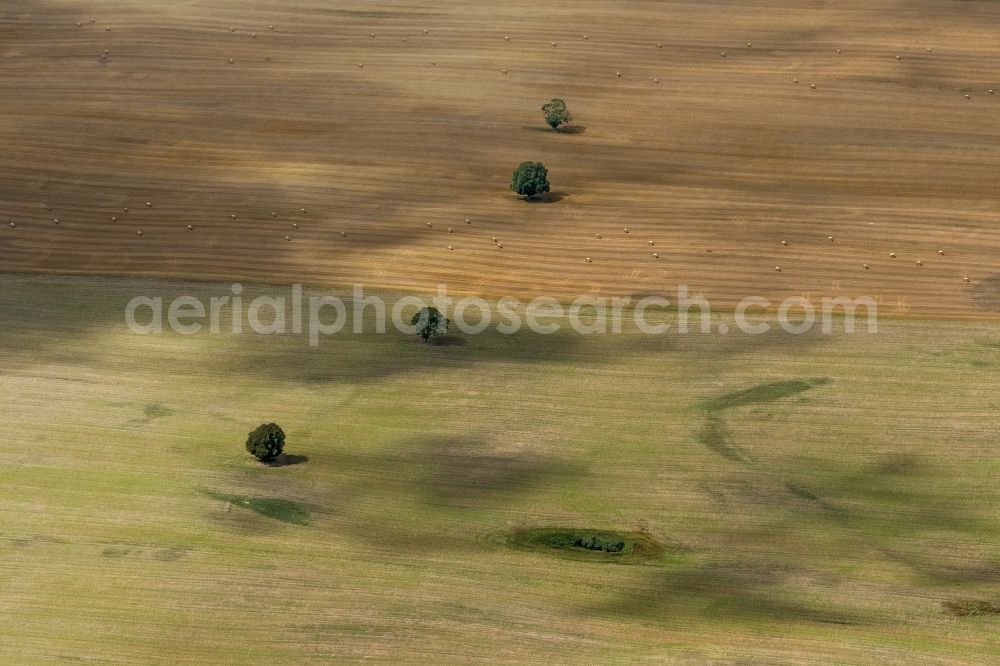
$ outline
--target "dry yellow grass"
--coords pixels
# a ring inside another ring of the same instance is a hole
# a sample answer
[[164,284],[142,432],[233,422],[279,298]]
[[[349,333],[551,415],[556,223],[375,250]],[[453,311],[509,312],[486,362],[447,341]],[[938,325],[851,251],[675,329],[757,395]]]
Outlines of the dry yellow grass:
[[[157,2],[73,3],[50,0],[9,3],[0,12],[0,127],[4,156],[0,171],[0,270],[256,279],[423,290],[445,281],[453,290],[496,295],[660,292],[682,282],[723,304],[751,295],[874,295],[885,312],[990,317],[997,307],[999,94],[1000,49],[996,8],[989,2],[688,3],[678,2],[496,3],[363,2]],[[554,202],[528,205],[508,192],[510,170],[523,159],[539,159],[551,168]],[[579,124],[575,134],[546,131],[538,107],[554,95],[566,99]]]

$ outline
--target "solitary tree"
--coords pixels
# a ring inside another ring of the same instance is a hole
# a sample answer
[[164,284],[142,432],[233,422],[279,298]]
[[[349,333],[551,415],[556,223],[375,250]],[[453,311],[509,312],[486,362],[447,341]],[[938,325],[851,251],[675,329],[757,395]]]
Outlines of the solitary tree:
[[511,187],[516,193],[529,199],[550,191],[550,184],[547,178],[548,171],[542,163],[526,161],[521,163],[513,173]]
[[270,462],[277,458],[282,453],[285,440],[285,433],[276,423],[267,423],[259,426],[249,434],[246,444],[247,450],[261,462]]
[[436,307],[424,307],[415,314],[411,320],[411,325],[416,326],[418,335],[426,342],[431,338],[443,335],[448,332],[449,321]]
[[545,104],[542,108],[546,122],[552,129],[558,131],[559,126],[571,121],[572,117],[568,110],[564,101],[556,98]]

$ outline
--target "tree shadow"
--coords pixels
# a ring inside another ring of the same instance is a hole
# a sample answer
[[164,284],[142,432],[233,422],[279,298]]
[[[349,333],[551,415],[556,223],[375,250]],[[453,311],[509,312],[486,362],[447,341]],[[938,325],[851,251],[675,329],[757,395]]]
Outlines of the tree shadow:
[[580,125],[566,125],[557,130],[554,130],[546,126],[522,126],[523,130],[531,131],[548,134],[557,134],[572,135],[585,133],[587,130],[586,126]]
[[447,335],[431,339],[426,343],[431,346],[442,347],[465,347],[468,343],[465,338],[451,335]]
[[567,195],[567,193],[563,191],[552,191],[533,198],[521,198],[524,202],[532,204],[543,204],[556,203],[563,200]]
[[310,457],[303,455],[285,454],[281,454],[274,460],[263,464],[268,467],[277,468],[307,463]]

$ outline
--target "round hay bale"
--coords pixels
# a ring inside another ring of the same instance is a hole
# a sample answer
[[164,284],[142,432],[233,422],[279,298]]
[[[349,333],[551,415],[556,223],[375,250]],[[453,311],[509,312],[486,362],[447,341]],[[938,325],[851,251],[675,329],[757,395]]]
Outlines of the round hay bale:
[[777,272],[781,272],[781,270],[782,270],[780,266],[775,266],[775,271]]
[[896,256],[897,256],[895,252],[890,252],[890,258],[896,258]]
[[342,231],[340,233],[339,231],[339,236],[342,237],[346,237],[346,233]]
[[471,222],[470,218],[465,218],[464,222],[467,224],[471,224]]
[[817,88],[816,84],[810,84],[810,88],[813,90],[816,90]]
[[602,238],[602,235],[598,233],[599,234],[595,234],[595,238],[600,239]]
[[592,263],[592,258],[590,257],[586,257],[585,261],[587,262],[585,263]]
[[662,43],[658,43],[657,42],[656,47],[662,49],[663,45]]
[[115,216],[112,216],[111,219],[112,222],[117,222],[118,220],[119,219]]
[[654,78],[653,81],[654,83],[658,84],[660,82],[659,78]]
[[454,233],[453,228],[449,227],[448,229],[448,233]]
[[292,225],[293,229],[298,229],[298,225],[299,226],[297,223],[293,223]]
[[499,249],[503,249],[503,244],[497,244],[497,248]]
[[140,230],[136,231],[137,235],[141,237],[143,234],[144,233]]
[[834,241],[834,237],[832,236],[828,236],[828,241]]
[[428,222],[427,224],[426,222],[426,226],[429,228],[432,228],[432,224]]
[[625,234],[629,234],[630,232],[628,228],[624,228],[623,231]]
[[505,41],[507,41],[509,42],[511,38],[510,37],[509,35],[504,37]]
[[924,265],[923,264],[922,260],[916,260],[916,265],[920,266]]
[[146,204],[145,204],[147,208],[151,208],[152,207],[152,203],[148,201],[147,200]]
[[782,241],[781,242],[782,246],[787,246],[788,244],[788,242],[784,240]]
[[657,253],[653,253],[653,257],[656,259],[659,259],[660,255]]
[[616,76],[620,78],[622,75],[620,71],[618,71],[617,73],[616,71]]
[[649,242],[648,240],[648,244],[649,246],[653,246],[655,245],[654,241],[650,240]]
[[452,250],[455,248],[451,245],[448,245],[448,250]]
[[272,218],[276,218],[277,217],[277,213],[275,212],[271,212],[271,214],[270,214]]
[[232,220],[236,220],[237,219],[237,215],[233,214],[231,214],[230,217]]
[[123,210],[125,212],[129,212],[129,208],[128,207],[124,207]]
[[287,236],[287,235],[283,238],[287,241],[289,241],[291,240],[290,236]]
[[938,255],[942,256],[946,253],[942,250],[938,250]]
[[16,223],[12,222],[10,222],[9,225],[10,228],[16,228]]
[[866,263],[867,264],[863,264],[863,268],[866,270],[869,270],[870,268],[868,264]]
[[963,277],[963,281],[967,283],[970,282],[970,278],[968,277]]
[[303,208],[301,208],[300,211],[302,214],[306,214],[307,213],[307,209]]
[[59,218],[54,218],[52,223],[59,224],[60,222]]

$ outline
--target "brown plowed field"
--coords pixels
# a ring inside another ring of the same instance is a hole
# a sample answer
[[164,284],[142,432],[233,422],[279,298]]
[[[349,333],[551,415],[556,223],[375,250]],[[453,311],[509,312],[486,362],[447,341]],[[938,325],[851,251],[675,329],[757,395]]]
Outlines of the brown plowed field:
[[[1000,305],[1000,93],[1000,25],[1000,14],[993,2],[664,2],[508,3],[380,2],[119,1],[114,3],[11,0],[0,6],[0,271],[135,275],[290,282],[426,291],[443,282],[454,291],[496,296],[668,293],[680,282],[724,305],[751,295],[870,296],[880,299],[883,312],[962,317],[993,316]],[[521,202],[508,190],[511,169],[528,158],[548,165],[554,194],[548,203]],[[557,133],[547,130],[538,108],[551,97],[563,97],[576,117],[575,130]]]

